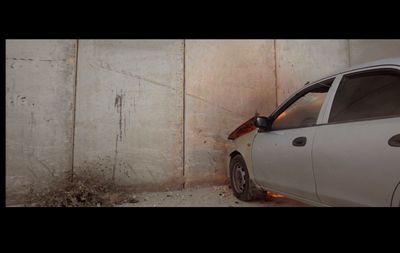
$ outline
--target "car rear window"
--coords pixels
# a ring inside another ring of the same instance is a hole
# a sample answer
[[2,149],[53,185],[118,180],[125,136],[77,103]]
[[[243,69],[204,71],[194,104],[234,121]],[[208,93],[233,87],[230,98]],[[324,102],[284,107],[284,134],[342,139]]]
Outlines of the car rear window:
[[385,70],[373,71],[369,71],[361,73],[348,75],[344,76],[336,92],[329,118],[329,123],[381,118],[385,117],[400,116],[400,71],[396,70],[386,69]]

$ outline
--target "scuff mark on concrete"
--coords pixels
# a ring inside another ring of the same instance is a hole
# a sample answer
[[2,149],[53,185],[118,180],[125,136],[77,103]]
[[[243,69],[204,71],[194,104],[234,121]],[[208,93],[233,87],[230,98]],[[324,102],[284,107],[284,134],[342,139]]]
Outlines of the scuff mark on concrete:
[[31,163],[29,163],[27,167],[26,167],[31,174],[32,174],[35,179],[38,179],[38,177],[32,168]]
[[136,79],[147,81],[149,83],[163,87],[176,91],[176,89],[168,85],[164,84],[161,83],[147,78],[139,76],[140,75],[134,75],[134,77],[138,78]]
[[120,94],[117,94],[115,100],[114,106],[117,108],[117,113],[119,113],[119,135],[116,136],[119,136],[119,140],[122,141],[122,111],[123,103],[122,105],[123,97],[122,88]]
[[141,97],[141,79],[138,79],[138,97]]
[[137,173],[129,163],[127,163],[127,167],[132,171],[135,176],[137,176]]
[[[115,149],[113,168],[112,180],[115,182],[115,174],[118,162],[118,142],[122,142],[123,140],[122,135],[123,137],[123,133],[126,139],[126,113],[123,113],[123,109],[125,104],[125,100],[127,100],[123,98],[126,97],[126,92],[121,89],[118,95],[118,93],[117,92],[114,103],[114,107],[117,109],[118,117],[118,128],[116,136]],[[119,163],[119,167],[121,167],[121,163]]]
[[6,58],[6,60],[23,61],[32,61],[35,59],[31,58],[19,58],[13,57],[11,58]]
[[172,90],[176,91],[176,89],[175,88],[157,81],[135,74],[125,70],[119,70],[112,67],[107,63],[101,63],[98,67],[105,70],[120,74],[128,77],[135,78],[139,80],[139,87],[140,85],[140,80],[143,80],[151,84],[159,86]]
[[113,166],[112,177],[112,181],[115,182],[115,172],[117,163],[118,149],[118,134],[116,135],[115,150],[114,161]]
[[52,177],[55,177],[55,173],[54,169],[49,168],[45,163],[37,158],[35,159],[49,172]]
[[42,59],[26,58],[18,58],[12,57],[14,58],[6,58],[6,60],[21,61],[31,61],[29,62],[36,61],[52,62],[56,62],[60,61],[63,62],[67,62],[67,59]]
[[168,164],[172,166],[173,166],[169,160],[168,161],[167,157],[164,152],[160,151],[159,152],[163,158],[166,162]]
[[27,99],[27,97],[25,96],[17,95],[15,98],[15,94],[14,96],[9,96],[8,101],[9,99],[9,105],[12,106],[23,106],[28,104]]
[[151,170],[146,166],[147,167],[145,167],[147,172],[149,173],[154,183],[155,181],[156,183],[156,180]]
[[[30,118],[29,122],[30,128],[30,140],[28,145],[27,146],[24,142],[22,145],[22,148],[28,147],[28,151],[27,153],[29,162],[27,168],[36,180],[38,177],[34,171],[32,167],[33,161],[34,156],[35,158],[35,147],[33,139],[34,137],[34,129],[36,125],[36,121],[35,118],[34,113],[32,110],[30,113]],[[17,100],[19,96],[18,94],[17,98]]]
[[134,95],[133,97],[133,107],[135,114],[136,112],[136,99]]
[[30,123],[30,133],[32,139],[33,137],[33,130],[36,125],[36,121],[34,116],[34,112],[30,112],[30,116],[31,114],[29,125]]
[[196,95],[191,94],[187,93],[185,94],[188,96],[197,99],[206,103],[207,104],[211,105],[228,112],[237,116],[244,117],[246,117],[247,116],[240,113],[230,110],[224,107],[209,101],[203,98]]
[[126,139],[126,115],[124,118],[124,135]]

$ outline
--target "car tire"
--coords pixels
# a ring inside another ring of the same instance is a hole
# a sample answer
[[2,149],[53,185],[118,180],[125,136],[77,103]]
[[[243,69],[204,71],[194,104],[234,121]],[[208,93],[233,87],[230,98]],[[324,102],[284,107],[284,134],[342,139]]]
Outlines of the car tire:
[[230,163],[230,182],[233,192],[234,196],[240,200],[245,201],[250,201],[258,198],[261,196],[265,197],[266,196],[265,192],[258,190],[255,185],[249,177],[249,173],[245,162],[243,158],[240,154],[238,154],[231,158]]

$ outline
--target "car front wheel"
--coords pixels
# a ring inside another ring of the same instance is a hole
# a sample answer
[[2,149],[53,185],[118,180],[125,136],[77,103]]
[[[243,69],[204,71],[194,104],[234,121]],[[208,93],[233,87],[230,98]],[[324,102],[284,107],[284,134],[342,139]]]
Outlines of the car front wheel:
[[264,196],[265,194],[257,189],[252,181],[250,180],[248,170],[245,162],[243,158],[240,154],[238,154],[231,158],[230,165],[230,181],[233,191],[235,197],[243,201],[249,201],[253,200],[259,196]]

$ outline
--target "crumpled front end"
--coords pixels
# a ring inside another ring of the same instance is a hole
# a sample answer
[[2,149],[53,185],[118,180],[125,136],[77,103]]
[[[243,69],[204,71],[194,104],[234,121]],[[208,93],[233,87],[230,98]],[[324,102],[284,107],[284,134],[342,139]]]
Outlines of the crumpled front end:
[[227,174],[230,178],[230,171],[229,167],[231,158],[238,153],[241,154],[245,161],[249,174],[250,179],[254,181],[253,165],[252,160],[252,148],[253,142],[255,137],[258,132],[258,128],[254,125],[254,121],[255,117],[253,117],[247,121],[240,126],[236,129],[229,135],[228,139],[233,141],[234,145],[228,152],[229,156],[227,158]]

